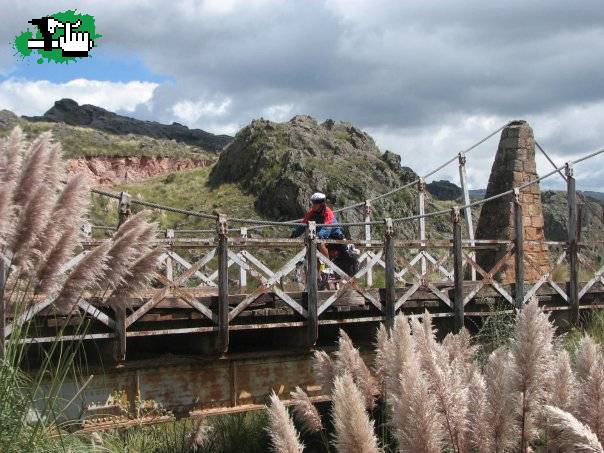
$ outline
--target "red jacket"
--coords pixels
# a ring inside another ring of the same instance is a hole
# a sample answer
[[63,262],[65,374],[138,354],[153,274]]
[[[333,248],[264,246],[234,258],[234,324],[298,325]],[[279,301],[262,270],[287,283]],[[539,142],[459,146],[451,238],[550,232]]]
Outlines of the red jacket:
[[[302,221],[303,224],[307,224],[310,221],[314,221],[318,224],[332,224],[337,225],[337,221],[334,214],[333,210],[327,206],[322,211],[317,211],[309,210],[305,215]],[[317,235],[320,239],[337,238],[343,237],[343,232],[339,227],[335,226],[333,227],[319,227],[317,230]],[[304,225],[300,225],[295,228],[290,237],[298,237],[303,234],[306,228]]]
[[316,212],[311,209],[304,216],[302,223],[308,224],[309,221],[314,221],[319,224],[333,224],[335,221],[335,216],[333,211],[330,207],[327,206],[321,211]]

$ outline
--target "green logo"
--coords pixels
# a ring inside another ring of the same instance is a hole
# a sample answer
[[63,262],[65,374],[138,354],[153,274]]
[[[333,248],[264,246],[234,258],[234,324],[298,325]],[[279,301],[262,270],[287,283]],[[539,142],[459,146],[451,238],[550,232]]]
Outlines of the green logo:
[[68,10],[33,19],[28,22],[35,27],[33,31],[29,29],[16,36],[13,45],[18,55],[24,58],[34,55],[38,55],[37,63],[41,64],[45,61],[57,63],[66,63],[81,58],[87,57],[95,45],[96,40],[102,36],[96,33],[94,16],[76,13],[76,10]]

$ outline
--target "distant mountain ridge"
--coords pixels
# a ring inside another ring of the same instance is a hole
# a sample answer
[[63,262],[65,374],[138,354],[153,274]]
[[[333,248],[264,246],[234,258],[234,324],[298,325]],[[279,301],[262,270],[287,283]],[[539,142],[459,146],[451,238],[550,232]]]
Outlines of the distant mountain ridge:
[[161,139],[171,139],[201,148],[208,151],[219,152],[226,145],[232,141],[233,137],[226,135],[217,135],[198,129],[189,129],[188,127],[175,122],[170,125],[163,124],[153,121],[144,121],[117,114],[96,106],[87,104],[81,105],[71,99],[60,99],[42,116],[22,117],[27,120],[37,122],[61,122],[74,126],[87,127],[104,131],[119,135],[136,134]]

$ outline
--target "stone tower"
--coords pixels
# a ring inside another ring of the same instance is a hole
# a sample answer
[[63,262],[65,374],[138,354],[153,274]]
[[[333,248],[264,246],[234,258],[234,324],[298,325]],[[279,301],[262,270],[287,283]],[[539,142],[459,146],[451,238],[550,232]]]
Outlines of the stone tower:
[[[502,132],[496,156],[492,168],[486,192],[486,198],[511,189],[537,178],[535,158],[535,142],[532,129],[526,121],[515,121],[506,127]],[[476,239],[500,239],[515,240],[513,200],[515,195],[511,194],[483,204],[476,231]],[[522,190],[520,194],[520,201],[523,207],[524,241],[544,240],[544,221],[539,184],[534,184]],[[525,281],[533,282],[549,269],[550,259],[547,245],[524,242],[525,256]],[[488,273],[506,252],[505,247],[495,250],[482,250],[477,253],[477,262]],[[496,276],[498,280],[507,283],[515,282],[515,264],[513,254]],[[531,257],[531,263],[526,257]]]

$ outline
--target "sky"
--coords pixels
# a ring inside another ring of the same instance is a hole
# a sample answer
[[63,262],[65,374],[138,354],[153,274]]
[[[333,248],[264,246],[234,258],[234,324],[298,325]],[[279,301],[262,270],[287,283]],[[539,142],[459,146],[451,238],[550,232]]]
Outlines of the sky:
[[[370,133],[380,148],[401,154],[402,162],[422,175],[511,120],[524,119],[531,124],[537,140],[558,165],[604,147],[604,7],[601,0],[564,1],[550,0],[487,2],[483,0],[411,1],[385,0],[288,0],[192,0],[72,1],[0,0],[0,107],[22,115],[41,115],[58,99],[67,97],[133,117],[169,123],[174,121],[211,132],[233,134],[256,117],[285,122],[297,114],[308,114],[320,121],[328,119],[348,121]],[[11,45],[15,36],[29,27],[29,19],[73,8],[95,17],[97,32],[102,35],[89,57],[70,64],[37,64],[35,59],[20,59]],[[470,188],[485,188],[497,145],[497,136],[470,153],[467,162]],[[580,190],[604,190],[604,155],[574,169]],[[430,178],[458,181],[458,170],[453,164]],[[557,176],[543,182],[544,187],[562,188],[563,181]],[[549,172],[551,165],[538,154],[538,171]]]

